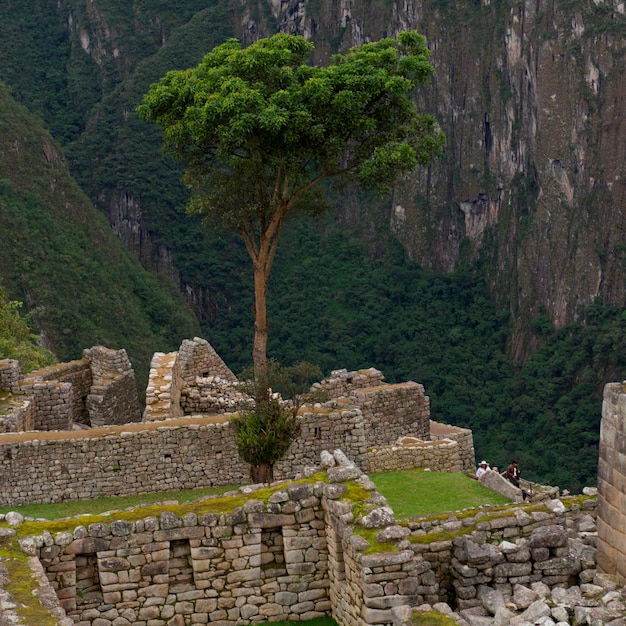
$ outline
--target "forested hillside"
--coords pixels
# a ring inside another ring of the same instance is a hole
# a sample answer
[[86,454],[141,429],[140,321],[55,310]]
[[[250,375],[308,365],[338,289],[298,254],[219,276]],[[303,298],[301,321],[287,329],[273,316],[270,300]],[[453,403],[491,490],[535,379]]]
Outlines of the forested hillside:
[[458,0],[433,2],[357,1],[348,6],[330,1],[246,2],[185,0],[173,6],[159,0],[58,0],[15,0],[1,5],[0,78],[7,86],[0,94],[0,278],[11,299],[23,301],[35,328],[60,359],[78,358],[83,348],[99,343],[127,349],[136,368],[145,375],[152,352],[174,350],[183,338],[202,332],[235,371],[250,363],[252,328],[250,270],[245,250],[224,235],[207,232],[198,220],[185,216],[186,193],[177,166],[162,154],[158,128],[138,119],[135,109],[149,85],[170,69],[194,66],[206,51],[233,35],[247,42],[280,30],[305,34],[315,42],[319,63],[348,46],[413,27],[426,34],[436,70],[431,86],[415,94],[420,106],[437,117],[447,137],[445,158],[410,177],[388,197],[376,198],[347,189],[334,197],[335,212],[321,223],[295,222],[282,240],[270,288],[270,355],[287,364],[302,358],[319,364],[326,374],[333,368],[379,367],[390,381],[412,379],[423,383],[432,400],[433,418],[473,428],[477,454],[501,466],[517,455],[527,477],[574,488],[594,481],[602,386],[624,377],[626,208],[625,102],[623,15],[612,2],[599,4],[586,0],[480,3]]
[[177,349],[181,340],[197,332],[198,324],[173,284],[147,272],[114,235],[104,217],[97,212],[70,176],[62,149],[40,125],[38,119],[11,98],[4,86],[0,85],[0,221],[2,232],[0,251],[0,281],[11,299],[22,302],[31,319],[33,329],[60,361],[82,357],[82,349],[96,345],[127,349],[141,381],[145,387],[151,357],[154,351]]

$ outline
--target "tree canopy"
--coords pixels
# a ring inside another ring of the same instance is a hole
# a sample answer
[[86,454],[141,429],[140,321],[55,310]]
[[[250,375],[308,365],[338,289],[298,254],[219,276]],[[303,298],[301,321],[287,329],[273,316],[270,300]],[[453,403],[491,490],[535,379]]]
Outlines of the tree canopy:
[[194,191],[189,210],[200,213],[212,224],[232,230],[242,237],[253,263],[255,295],[255,337],[253,355],[256,376],[262,379],[266,368],[267,322],[265,305],[267,282],[284,222],[295,211],[317,212],[327,207],[320,182],[342,176],[385,191],[398,174],[428,163],[440,150],[444,141],[433,117],[419,112],[409,96],[416,85],[427,80],[433,71],[424,37],[415,32],[402,32],[398,37],[367,44],[333,57],[329,66],[321,67],[308,64],[314,47],[301,36],[278,34],[244,48],[234,38],[210,51],[196,68],[172,71],[151,87],[138,110],[144,118],[154,120],[163,128],[165,146],[185,166],[185,181]]

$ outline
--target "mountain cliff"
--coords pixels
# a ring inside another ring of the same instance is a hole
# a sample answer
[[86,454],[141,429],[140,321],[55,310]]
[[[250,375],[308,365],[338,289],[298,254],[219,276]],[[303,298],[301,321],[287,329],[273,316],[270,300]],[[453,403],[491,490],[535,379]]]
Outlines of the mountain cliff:
[[[164,218],[180,215],[186,196],[176,167],[159,155],[159,136],[155,129],[137,120],[133,110],[148,85],[168,69],[196,64],[204,52],[231,35],[249,41],[279,30],[306,35],[316,43],[316,60],[323,63],[334,52],[407,29],[415,29],[426,35],[436,72],[429,87],[415,94],[420,106],[436,116],[448,140],[443,160],[407,179],[374,215],[354,211],[350,202],[340,203],[337,214],[366,231],[369,219],[381,220],[401,241],[411,259],[440,273],[454,270],[462,260],[480,260],[493,296],[513,319],[510,346],[512,356],[523,360],[537,346],[529,322],[545,314],[556,329],[576,320],[595,297],[605,304],[624,305],[625,185],[626,85],[624,63],[626,19],[623,2],[556,1],[386,0],[298,0],[236,3],[222,0],[207,8],[199,1],[182,2],[174,9],[165,3],[63,0],[44,21],[63,42],[62,61],[68,68],[62,111],[39,99],[40,113],[51,128],[66,128],[61,113],[81,117],[68,139],[68,153],[75,175],[125,244],[150,268],[166,273],[184,287],[201,317],[214,315],[220,294],[193,275]],[[11,85],[25,82],[16,75]],[[16,87],[27,100],[27,89]],[[7,10],[15,18],[17,6]]]
[[[124,322],[114,329],[99,307],[74,307],[67,325],[59,302],[56,318],[34,317],[61,359],[96,342],[130,348],[145,362],[150,351],[172,349],[199,326],[234,370],[248,363],[251,343],[250,274],[245,251],[236,243],[184,214],[187,197],[178,166],[162,153],[159,129],[138,119],[134,111],[149,85],[170,69],[196,65],[206,51],[233,35],[247,43],[280,30],[305,35],[316,43],[315,61],[325,63],[333,53],[410,28],[425,34],[436,71],[431,83],[414,94],[419,107],[436,117],[447,138],[444,158],[406,178],[384,199],[346,189],[334,199],[334,214],[322,225],[296,224],[284,234],[270,288],[271,350],[286,362],[305,357],[324,368],[380,366],[389,381],[413,379],[425,384],[437,419],[473,427],[480,456],[513,454],[522,441],[529,451],[522,464],[543,480],[568,484],[544,448],[577,438],[577,450],[558,447],[559,457],[579,484],[594,474],[602,383],[624,376],[626,208],[626,120],[625,9],[622,1],[555,0],[234,0],[168,2],[164,0],[16,0],[1,4],[0,77],[7,85],[0,114],[11,129],[15,100],[37,117],[28,120],[40,129],[31,166],[35,172],[54,170],[36,189],[24,178],[19,189],[29,189],[44,207],[64,206],[64,199],[44,193],[61,174],[66,184],[87,194],[65,217],[96,229],[105,238],[102,215],[115,235],[105,244],[84,239],[80,249],[113,260],[123,253],[119,240],[132,254],[119,271],[81,270],[106,292],[128,275],[150,287],[130,287],[131,311],[151,330],[145,337]],[[48,304],[58,290],[53,263],[43,277],[53,286],[34,299],[27,283],[48,243],[43,236],[1,246],[0,278],[12,298],[24,300],[28,308]],[[15,185],[10,158],[0,175]],[[3,155],[16,158],[8,130]],[[7,206],[13,187],[3,187],[0,198]],[[185,302],[164,287],[175,283]],[[19,268],[7,258],[28,256]],[[80,255],[66,258],[70,267],[80,263]]]
[[[416,95],[421,107],[437,116],[447,138],[446,158],[412,177],[396,189],[388,207],[389,225],[413,259],[440,272],[454,271],[464,255],[481,259],[494,297],[511,312],[513,321],[511,344],[513,357],[525,359],[536,344],[529,330],[531,320],[546,314],[556,329],[581,318],[582,312],[594,299],[624,306],[624,245],[626,238],[626,77],[624,64],[626,21],[623,2],[556,1],[489,2],[405,0],[401,2],[295,2],[270,4],[279,29],[305,34],[316,41],[322,62],[334,48],[355,45],[406,29],[416,29],[426,36],[436,70],[430,88]],[[249,21],[245,31],[255,30]]]
[[153,351],[177,348],[181,340],[198,331],[198,324],[175,288],[145,271],[113,234],[103,216],[96,211],[70,175],[63,150],[33,115],[15,101],[0,82],[0,221],[2,235],[0,249],[0,276],[7,291],[24,302],[34,325],[41,335],[44,344],[62,360],[79,358],[84,347],[100,344],[115,348],[126,348],[133,361],[140,381],[145,385]]

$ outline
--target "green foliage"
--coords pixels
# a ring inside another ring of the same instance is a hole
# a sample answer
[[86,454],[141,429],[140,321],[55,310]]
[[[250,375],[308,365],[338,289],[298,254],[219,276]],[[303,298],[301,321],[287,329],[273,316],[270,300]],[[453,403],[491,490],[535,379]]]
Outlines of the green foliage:
[[[29,324],[38,332],[45,329],[47,343],[60,361],[79,358],[84,348],[96,345],[126,349],[135,368],[139,387],[145,388],[150,360],[155,351],[176,349],[182,340],[197,332],[196,322],[173,285],[149,275],[129,253],[111,231],[103,216],[94,210],[69,175],[60,148],[27,112],[13,101],[4,88],[0,85],[0,136],[4,145],[0,155],[0,221],[4,237],[0,252],[0,277],[10,298],[26,302],[31,313]],[[6,146],[20,145],[19,152]]]
[[[625,378],[626,330],[621,307],[607,308],[595,302],[581,322],[542,336],[544,344],[524,365],[512,363],[507,356],[508,319],[491,300],[482,276],[467,269],[444,276],[432,275],[407,259],[399,244],[381,239],[371,252],[357,233],[325,223],[316,225],[307,219],[288,227],[269,288],[269,314],[274,324],[268,347],[271,356],[286,364],[303,360],[318,363],[324,373],[342,367],[357,369],[374,366],[382,370],[388,382],[412,380],[422,383],[431,401],[431,413],[434,420],[472,428],[476,453],[503,468],[517,455],[525,478],[578,491],[584,486],[594,484],[596,479],[602,387],[607,382]],[[210,329],[212,343],[232,367],[242,369],[246,353],[231,345],[227,318],[218,318]],[[234,320],[245,319],[249,312],[243,305],[230,311]],[[302,297],[292,297],[295,288]]]
[[2,287],[0,285],[0,359],[12,359],[20,361],[21,371],[25,373],[47,366],[56,362],[55,356],[49,351],[38,345],[39,338],[31,332],[27,325],[28,321],[20,316],[19,309],[23,306],[21,302],[9,301]]
[[235,38],[211,50],[196,68],[171,72],[151,87],[137,111],[143,118],[155,121],[163,128],[165,146],[185,167],[185,181],[195,192],[189,212],[202,215],[211,225],[227,229],[242,238],[253,265],[255,328],[253,355],[257,405],[262,401],[267,389],[266,351],[268,332],[266,308],[267,284],[285,221],[297,212],[318,213],[328,207],[320,184],[327,179],[352,176],[361,183],[378,188],[388,186],[398,174],[412,169],[418,164],[425,165],[440,151],[443,141],[432,116],[419,113],[408,94],[432,74],[424,37],[414,32],[404,32],[396,38],[363,45],[344,55],[336,55],[328,67],[313,66],[306,63],[314,47],[302,37],[282,34],[256,41],[244,49]]
[[[281,34],[258,41],[244,49],[234,38],[207,54],[198,68],[170,72],[150,89],[138,111],[163,127],[165,144],[186,167],[188,182],[200,193],[193,207],[240,232],[246,229],[247,220],[270,216],[280,200],[291,204],[323,179],[341,174],[354,174],[369,184],[385,184],[400,171],[412,169],[417,163],[425,164],[441,149],[442,139],[431,116],[418,113],[407,95],[416,84],[424,82],[433,71],[423,37],[415,33],[401,33],[398,39],[385,39],[334,57],[330,67],[318,67],[304,64],[314,48],[304,38]],[[234,204],[230,198],[235,182],[239,185],[239,202]]]
[[265,401],[257,402],[254,408],[242,411],[231,422],[235,429],[236,442],[241,458],[253,467],[268,463],[270,467],[284,456],[299,430],[296,413],[292,408],[284,408],[276,398],[270,398]]

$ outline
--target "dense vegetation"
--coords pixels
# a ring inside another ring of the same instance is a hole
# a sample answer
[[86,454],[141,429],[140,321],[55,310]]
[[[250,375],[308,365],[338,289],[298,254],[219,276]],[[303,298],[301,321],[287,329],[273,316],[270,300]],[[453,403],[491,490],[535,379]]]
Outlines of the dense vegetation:
[[16,103],[0,84],[0,223],[2,227],[2,244],[0,248],[0,278],[7,293],[12,300],[24,302],[35,332],[43,333],[46,344],[60,361],[80,358],[83,349],[100,344],[112,348],[126,348],[135,367],[140,388],[145,389],[150,360],[154,351],[176,350],[182,340],[197,332],[198,326],[182,297],[167,281],[145,271],[112,233],[102,215],[95,211],[68,173],[60,148],[38,124],[37,120]]
[[24,373],[52,364],[57,360],[52,353],[38,345],[39,338],[31,332],[26,319],[19,314],[23,303],[16,301],[10,301],[0,285],[0,357],[19,361],[21,369]]
[[[286,364],[301,360],[317,363],[326,374],[337,368],[355,369],[374,366],[382,370],[388,382],[412,380],[422,383],[431,400],[432,419],[473,429],[476,454],[503,468],[517,455],[525,479],[576,489],[595,483],[602,390],[605,383],[622,378],[626,369],[626,315],[620,307],[607,308],[595,303],[581,322],[556,331],[539,317],[533,326],[542,347],[524,364],[514,363],[507,357],[508,315],[497,309],[480,274],[468,267],[447,275],[433,275],[406,259],[401,246],[387,240],[385,254],[374,259],[360,236],[344,227],[301,221],[290,229],[277,259],[268,299],[271,329],[269,355]],[[236,307],[204,329],[204,333],[235,371],[249,362],[252,328],[251,287],[240,282]]]
[[[134,111],[149,84],[172,68],[197,65],[203,53],[235,34],[231,26],[240,19],[226,0],[210,3],[194,0],[176,6],[163,2],[99,0],[100,14],[86,15],[84,2],[62,0],[53,11],[47,0],[17,0],[0,6],[4,37],[0,38],[0,74],[11,94],[39,117],[26,116],[3,88],[0,95],[0,276],[10,300],[22,300],[33,331],[41,333],[61,361],[79,357],[83,348],[100,343],[128,351],[140,379],[145,380],[152,352],[172,350],[199,329],[236,372],[250,363],[253,330],[252,281],[245,250],[225,234],[207,234],[199,220],[183,215],[188,193],[180,183],[180,170],[160,153],[161,138],[155,127],[140,121]],[[528,328],[539,348],[523,365],[509,360],[510,323],[505,302],[498,308],[491,299],[481,268],[466,266],[449,275],[432,275],[409,260],[387,233],[388,201],[379,219],[364,218],[358,202],[353,202],[359,233],[338,222],[294,224],[281,243],[268,297],[270,324],[269,355],[287,365],[303,360],[319,364],[326,375],[334,368],[378,367],[389,381],[413,380],[423,383],[431,399],[433,419],[473,428],[477,454],[502,467],[518,455],[524,477],[575,489],[595,481],[602,386],[625,376],[626,319],[622,308],[595,304],[579,315],[580,322],[555,331],[546,315],[539,315]],[[145,271],[118,243],[102,215],[92,209],[82,191],[105,213],[114,194],[125,194],[142,206],[143,266],[158,267],[157,246],[166,246],[193,302],[198,321],[169,281]],[[82,46],[77,25],[90,28],[90,54]],[[117,57],[105,36],[107,23],[115,25]],[[39,119],[66,150],[67,157],[39,125]],[[13,348],[1,347],[0,358],[14,354]],[[271,25],[271,12],[256,16]],[[345,217],[348,202],[336,202]],[[80,188],[68,175],[64,158]]]

